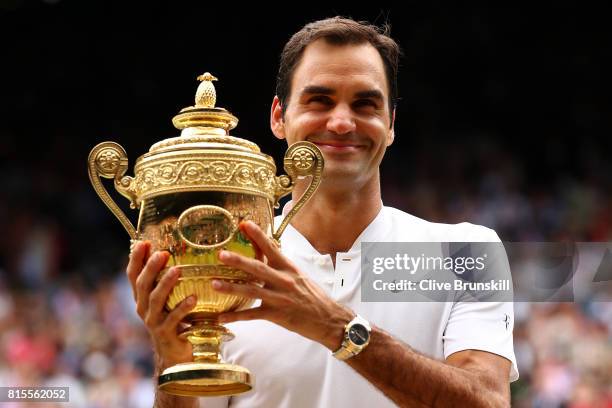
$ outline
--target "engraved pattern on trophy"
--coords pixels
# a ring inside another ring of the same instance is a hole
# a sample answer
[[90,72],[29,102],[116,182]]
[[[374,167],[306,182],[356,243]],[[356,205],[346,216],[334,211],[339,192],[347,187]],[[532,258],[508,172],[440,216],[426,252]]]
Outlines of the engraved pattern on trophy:
[[[271,157],[262,153],[255,143],[229,135],[229,131],[237,127],[238,119],[224,108],[216,107],[216,91],[212,82],[218,79],[206,72],[198,77],[200,81],[193,106],[182,109],[171,121],[182,135],[157,142],[135,162],[134,177],[124,175],[128,167],[127,153],[115,142],[104,142],[93,148],[88,159],[90,180],[97,194],[120,221],[133,240],[149,240],[152,251],[165,250],[171,255],[158,276],[158,280],[173,267],[180,268],[180,276],[166,303],[166,309],[172,310],[189,296],[196,294],[196,304],[183,321],[187,324],[181,335],[192,344],[193,360],[166,368],[158,379],[160,390],[179,395],[231,395],[247,391],[252,388],[252,377],[247,368],[223,362],[219,353],[222,342],[232,340],[233,334],[217,321],[218,313],[251,307],[253,299],[212,290],[212,278],[254,285],[262,284],[247,273],[222,264],[217,257],[223,248],[252,258],[256,256],[255,248],[238,228],[240,222],[248,220],[255,222],[272,238],[277,240],[290,220],[312,195],[320,183],[324,160],[318,148],[309,142],[298,142],[290,147],[285,156],[284,165],[287,175],[276,176],[276,165]],[[297,180],[312,175],[310,185],[284,220],[278,231],[273,232],[273,208],[283,196],[290,194]],[[136,229],[110,196],[101,181],[101,177],[114,179],[114,189],[130,200],[131,208],[140,210]]]
[[134,186],[138,196],[145,197],[154,195],[160,191],[166,192],[168,187],[175,189],[184,188],[189,188],[195,185],[205,183],[209,189],[225,187],[251,192],[255,194],[263,194],[272,200],[276,192],[274,169],[269,166],[262,166],[257,163],[250,163],[243,161],[234,161],[212,158],[208,160],[187,160],[180,162],[153,164],[146,167],[135,177]]
[[120,162],[120,156],[118,152],[114,149],[110,148],[104,148],[97,154],[96,159],[96,167],[99,173],[106,173],[114,175],[119,166]]
[[301,171],[309,170],[313,166],[314,158],[312,154],[308,151],[303,149],[296,151],[292,159],[293,161],[293,166]]
[[186,191],[195,188],[202,190],[204,183],[207,189],[241,192],[246,192],[264,196],[274,203],[279,192],[277,177],[275,176],[276,168],[273,163],[263,160],[240,155],[232,158],[227,158],[227,153],[221,154],[211,152],[206,159],[198,158],[192,154],[183,153],[174,156],[171,163],[166,159],[150,159],[146,162],[136,163],[136,176],[131,184],[135,194],[142,199],[171,191]]
[[182,213],[177,222],[177,229],[179,236],[187,245],[201,249],[212,249],[221,247],[230,241],[238,228],[231,213],[221,207],[208,205],[200,205],[189,208]]

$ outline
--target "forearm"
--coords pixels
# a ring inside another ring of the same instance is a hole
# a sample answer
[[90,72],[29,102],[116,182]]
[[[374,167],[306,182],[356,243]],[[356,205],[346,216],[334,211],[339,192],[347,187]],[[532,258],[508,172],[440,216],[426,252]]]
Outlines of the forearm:
[[422,355],[375,326],[372,331],[370,343],[363,352],[348,360],[348,364],[398,405],[404,407],[410,406],[447,407],[467,406],[472,407],[493,407],[510,406],[507,398],[501,393],[497,392],[487,381],[487,374],[452,366],[443,362]]
[[184,397],[168,394],[157,389],[155,396],[154,408],[198,408],[199,406],[198,398],[192,397]]
[[157,386],[158,377],[166,365],[161,360],[158,354],[156,352],[155,357],[156,362],[153,380],[156,388],[155,397],[154,408],[198,408],[200,407],[198,398],[173,395],[162,391]]

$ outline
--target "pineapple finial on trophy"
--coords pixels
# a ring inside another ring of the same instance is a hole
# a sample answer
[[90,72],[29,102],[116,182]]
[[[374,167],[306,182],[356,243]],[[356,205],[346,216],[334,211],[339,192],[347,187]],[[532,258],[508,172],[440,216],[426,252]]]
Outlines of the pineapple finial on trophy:
[[218,79],[214,76],[208,72],[207,72],[197,77],[197,80],[201,81],[196,92],[195,101],[196,107],[210,108],[214,108],[216,103],[216,91],[212,81],[217,81]]
[[[211,137],[229,136],[229,131],[235,128],[238,122],[238,118],[222,107],[216,107],[216,92],[213,82],[219,80],[208,71],[203,74],[198,76],[197,80],[201,81],[195,94],[195,105],[183,108],[172,120],[174,126],[181,131],[181,137],[186,137],[177,143],[184,143],[189,137],[192,142],[195,135]],[[249,141],[231,139],[222,141],[225,143],[234,141],[245,146],[250,150],[259,151],[257,145]],[[174,143],[174,139],[156,143],[151,148],[152,150]]]

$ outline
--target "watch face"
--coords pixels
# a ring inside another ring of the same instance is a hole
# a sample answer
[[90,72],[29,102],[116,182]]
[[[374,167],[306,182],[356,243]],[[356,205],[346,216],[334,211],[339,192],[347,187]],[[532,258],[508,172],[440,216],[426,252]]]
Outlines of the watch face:
[[348,334],[349,339],[356,345],[360,346],[366,343],[369,337],[369,334],[367,328],[361,324],[357,323],[350,327]]

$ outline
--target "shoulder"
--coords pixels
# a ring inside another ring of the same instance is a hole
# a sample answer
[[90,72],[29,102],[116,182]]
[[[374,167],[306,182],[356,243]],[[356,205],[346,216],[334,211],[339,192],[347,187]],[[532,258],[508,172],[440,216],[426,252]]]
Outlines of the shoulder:
[[394,241],[451,242],[499,242],[500,240],[496,232],[492,229],[484,226],[466,222],[454,224],[440,223],[428,221],[392,207],[384,206],[385,216],[390,227],[390,234]]

